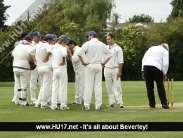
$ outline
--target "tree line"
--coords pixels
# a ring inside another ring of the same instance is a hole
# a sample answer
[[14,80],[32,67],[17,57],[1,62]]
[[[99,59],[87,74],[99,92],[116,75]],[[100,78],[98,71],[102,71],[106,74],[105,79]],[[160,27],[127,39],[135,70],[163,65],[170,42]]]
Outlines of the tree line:
[[[168,20],[168,22],[153,23],[154,19],[147,15],[143,14],[139,15],[135,15],[127,21],[125,27],[117,30],[113,28],[118,24],[119,14],[115,13],[111,14],[112,9],[115,8],[114,0],[102,0],[98,1],[94,0],[63,0],[62,2],[59,0],[51,0],[50,3],[46,4],[42,7],[32,17],[29,13],[26,19],[18,22],[13,25],[1,35],[0,40],[0,63],[0,81],[12,81],[13,79],[12,62],[13,58],[8,54],[12,51],[14,47],[14,43],[19,39],[19,33],[21,32],[21,28],[25,32],[31,33],[36,30],[40,31],[43,38],[46,33],[53,33],[57,35],[65,34],[72,38],[76,40],[79,46],[88,40],[84,37],[90,30],[94,30],[98,33],[98,38],[106,44],[106,37],[102,30],[104,30],[108,27],[106,21],[107,19],[112,22],[113,26],[111,28],[112,33],[116,35],[116,43],[122,47],[124,54],[124,58],[125,62],[123,67],[123,71],[122,80],[141,80],[141,61],[143,56],[145,52],[149,47],[154,45],[158,45],[165,42],[169,44],[170,49],[169,52],[170,60],[170,64],[168,73],[168,77],[174,78],[174,80],[182,80],[183,76],[183,68],[180,67],[183,65],[182,53],[183,55],[183,29],[182,31],[183,23],[183,19],[180,15],[176,17],[176,12],[181,10],[175,10],[176,4],[172,2],[174,12],[171,13],[171,20]],[[69,80],[73,81],[74,77],[71,61],[68,61],[68,70]],[[147,26],[135,26],[136,23],[145,21]],[[174,0],[175,2],[178,0]],[[2,28],[1,31],[2,34]]]

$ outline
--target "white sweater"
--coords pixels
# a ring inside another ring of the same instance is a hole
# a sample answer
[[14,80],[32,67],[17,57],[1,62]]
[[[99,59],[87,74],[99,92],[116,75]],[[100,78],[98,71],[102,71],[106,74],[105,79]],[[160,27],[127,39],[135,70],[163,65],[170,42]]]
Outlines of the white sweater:
[[30,45],[18,44],[14,49],[12,53],[12,55],[14,58],[13,63],[13,67],[18,67],[28,69],[30,69],[29,60],[29,56],[28,52],[31,48],[31,47]]

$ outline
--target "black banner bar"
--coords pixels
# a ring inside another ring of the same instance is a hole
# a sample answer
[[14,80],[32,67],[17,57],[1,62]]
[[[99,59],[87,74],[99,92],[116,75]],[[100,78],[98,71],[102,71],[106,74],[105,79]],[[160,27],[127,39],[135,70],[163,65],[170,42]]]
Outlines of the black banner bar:
[[0,122],[0,131],[183,131],[183,122]]

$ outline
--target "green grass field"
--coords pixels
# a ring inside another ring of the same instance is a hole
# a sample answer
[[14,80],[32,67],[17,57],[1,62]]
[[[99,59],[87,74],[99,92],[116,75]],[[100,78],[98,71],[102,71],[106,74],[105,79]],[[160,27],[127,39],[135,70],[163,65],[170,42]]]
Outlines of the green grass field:
[[[174,104],[173,108],[167,109],[162,109],[160,103],[159,98],[157,94],[157,90],[155,88],[156,100],[157,105],[155,109],[149,109],[148,102],[146,92],[145,83],[142,81],[122,81],[123,95],[124,107],[125,108],[121,109],[117,107],[111,109],[105,108],[108,103],[108,99],[104,81],[103,84],[103,102],[101,111],[94,111],[94,94],[92,98],[91,109],[90,111],[84,111],[80,108],[84,107],[81,105],[69,105],[69,102],[72,102],[74,99],[74,83],[68,83],[68,105],[71,110],[64,111],[58,110],[42,109],[34,108],[34,106],[28,106],[24,107],[20,106],[16,106],[10,102],[13,96],[13,90],[14,82],[0,82],[0,94],[1,92],[0,101],[1,101],[0,108],[0,122],[183,122],[183,95],[182,91],[183,81],[174,81]],[[114,137],[119,138],[155,138],[174,138],[172,137],[180,138],[183,136],[183,132],[118,132],[107,132],[0,132],[0,138],[19,138],[23,137],[30,138],[47,138],[51,137],[58,138],[62,137],[69,138],[106,138],[110,138]],[[37,92],[40,90],[37,88]]]

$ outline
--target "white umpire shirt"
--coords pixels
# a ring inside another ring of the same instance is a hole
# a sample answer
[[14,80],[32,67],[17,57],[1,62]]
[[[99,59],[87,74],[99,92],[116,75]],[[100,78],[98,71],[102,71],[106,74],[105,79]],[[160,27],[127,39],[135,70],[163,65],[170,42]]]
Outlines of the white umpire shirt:
[[80,53],[79,51],[78,56],[79,56],[83,57],[81,56],[86,53],[86,59],[85,63],[94,64],[101,64],[102,62],[102,58],[103,54],[107,54],[105,55],[110,58],[112,57],[112,53],[111,52],[104,43],[103,43],[96,38],[93,38],[89,41],[85,42],[81,48]]
[[112,45],[114,46],[108,46],[110,45],[107,46],[110,50],[112,53],[112,57],[105,65],[105,67],[110,68],[120,67],[119,66],[120,63],[124,63],[123,52],[121,47],[120,47],[116,44]]
[[161,45],[158,46],[153,46],[148,49],[145,54],[142,60],[142,71],[144,71],[144,69],[143,69],[145,65],[153,66],[157,68],[162,71],[165,76],[168,70],[169,64],[169,54],[168,50],[167,50]]
[[[79,46],[75,46],[73,49],[73,53],[72,57],[71,57],[74,70],[75,71],[79,68],[84,67],[81,62],[77,54],[78,54],[81,49]],[[82,56],[82,57],[85,62],[85,58],[86,58],[84,53]]]

